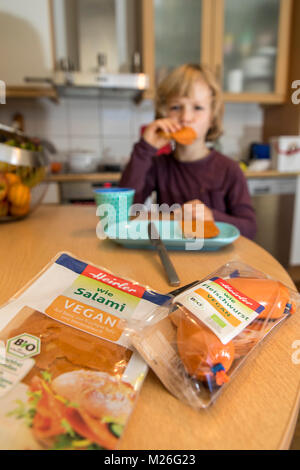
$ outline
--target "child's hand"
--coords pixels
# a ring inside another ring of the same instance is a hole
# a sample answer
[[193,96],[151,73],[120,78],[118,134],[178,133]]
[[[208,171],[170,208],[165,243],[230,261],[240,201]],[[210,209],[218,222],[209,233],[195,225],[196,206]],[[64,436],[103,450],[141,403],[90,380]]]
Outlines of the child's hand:
[[196,219],[197,217],[197,205],[199,205],[203,206],[203,216],[205,221],[210,220],[214,221],[212,210],[209,208],[199,200],[195,199],[187,202],[183,205],[183,215],[188,215],[186,216],[193,218],[191,219]]
[[143,136],[144,140],[148,143],[154,147],[158,149],[163,147],[169,143],[169,139],[167,139],[161,135],[162,132],[166,134],[170,134],[170,133],[178,131],[182,126],[173,119],[167,118],[163,118],[165,119],[160,119],[156,120],[146,127]]

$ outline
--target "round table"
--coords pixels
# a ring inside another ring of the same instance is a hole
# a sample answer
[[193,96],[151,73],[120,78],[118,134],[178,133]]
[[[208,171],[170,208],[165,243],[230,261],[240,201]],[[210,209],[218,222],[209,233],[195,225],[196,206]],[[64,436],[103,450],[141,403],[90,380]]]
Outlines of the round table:
[[[245,364],[231,383],[209,409],[198,412],[180,402],[169,393],[152,371],[148,373],[132,415],[124,433],[120,448],[124,450],[148,450],[174,449],[178,450],[213,449],[286,449],[290,445],[299,409],[300,399],[299,388],[300,366],[292,360],[294,341],[300,338],[300,317],[298,313],[286,321],[279,329],[270,335]],[[0,254],[2,275],[0,281],[0,304],[4,303],[42,269],[56,253],[63,251],[70,252],[79,258],[107,268],[117,275],[130,278],[164,293],[173,290],[168,284],[157,253],[153,251],[126,249],[109,240],[99,240],[96,236],[97,219],[95,206],[43,205],[27,218],[17,222],[2,224],[0,228]],[[294,284],[285,270],[270,254],[248,239],[241,237],[232,244],[216,252],[169,252],[183,285],[205,276],[230,260],[241,260],[294,288]]]

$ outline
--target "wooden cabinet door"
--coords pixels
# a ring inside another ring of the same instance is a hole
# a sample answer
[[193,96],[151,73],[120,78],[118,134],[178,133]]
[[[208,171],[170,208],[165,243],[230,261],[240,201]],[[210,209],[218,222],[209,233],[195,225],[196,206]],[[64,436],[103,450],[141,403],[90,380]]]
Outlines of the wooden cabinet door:
[[51,26],[51,19],[50,4],[49,0],[28,0],[24,1],[16,0],[0,0],[0,54],[1,58],[0,71],[0,79],[4,81],[7,87],[15,86],[19,87],[25,85],[24,78],[26,76],[46,77],[53,72],[53,48]]
[[210,64],[212,57],[212,43],[210,39],[212,22],[212,0],[142,0],[142,27],[143,49],[143,58],[144,72],[148,74],[150,78],[150,89],[147,96],[152,98],[154,89],[158,82],[172,69],[184,63]]
[[213,66],[220,78],[225,93],[224,96],[226,101],[252,101],[269,103],[283,102],[286,97],[291,14],[292,0],[252,0],[248,2],[239,0],[214,0],[214,11],[213,16],[215,20],[214,39]]

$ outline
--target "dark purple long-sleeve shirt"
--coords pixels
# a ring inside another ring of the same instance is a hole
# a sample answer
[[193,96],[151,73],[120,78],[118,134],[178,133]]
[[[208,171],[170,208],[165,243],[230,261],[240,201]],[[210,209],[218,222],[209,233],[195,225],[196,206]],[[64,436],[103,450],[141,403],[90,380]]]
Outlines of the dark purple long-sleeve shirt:
[[177,203],[181,205],[194,199],[199,199],[212,210],[215,220],[232,224],[236,226],[244,236],[253,239],[256,232],[256,219],[254,210],[252,206],[246,180],[239,166],[236,162],[213,149],[208,156],[193,162],[179,162],[172,153],[156,156],[157,149],[142,139],[134,146],[131,158],[122,175],[120,186],[133,188],[136,190],[134,203],[144,203],[146,199],[153,191],[157,191],[157,204],[165,203],[171,205]]

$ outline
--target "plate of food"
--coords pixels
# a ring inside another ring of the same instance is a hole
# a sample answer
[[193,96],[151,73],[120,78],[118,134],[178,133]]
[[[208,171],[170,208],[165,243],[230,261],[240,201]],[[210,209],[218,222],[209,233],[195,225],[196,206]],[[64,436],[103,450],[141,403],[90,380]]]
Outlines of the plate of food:
[[[228,223],[208,221],[201,227],[194,226],[192,221],[184,224],[176,220],[155,220],[154,223],[161,239],[168,250],[215,251],[234,242],[240,235],[240,231],[234,226]],[[128,248],[141,249],[154,249],[150,241],[148,233],[148,220],[133,219],[129,221],[122,221],[115,224],[111,224],[104,228],[104,233],[106,237],[113,241]],[[197,236],[201,233],[201,237]]]

